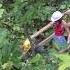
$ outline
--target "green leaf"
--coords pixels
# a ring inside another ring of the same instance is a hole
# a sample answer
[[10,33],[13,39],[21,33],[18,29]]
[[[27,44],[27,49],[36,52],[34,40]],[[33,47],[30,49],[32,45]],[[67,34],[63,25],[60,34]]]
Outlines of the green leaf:
[[2,4],[0,4],[0,9],[2,6]]
[[4,9],[0,9],[0,18],[1,18],[4,11]]
[[55,54],[57,58],[58,57],[61,61],[59,64],[58,70],[64,70],[69,67],[70,67],[70,62],[69,64],[70,60],[70,55],[68,53],[65,53],[61,54]]
[[62,10],[66,8],[66,5],[62,5],[61,4],[60,9],[62,9]]
[[64,62],[70,62],[70,55],[67,53],[63,53],[65,54],[55,54],[56,56],[57,57]]
[[36,54],[36,56],[31,59],[30,63],[36,63],[41,61],[42,60],[42,56],[40,54]]
[[64,70],[69,67],[70,67],[70,63],[68,62],[67,62],[60,64],[60,65],[58,69],[59,70]]

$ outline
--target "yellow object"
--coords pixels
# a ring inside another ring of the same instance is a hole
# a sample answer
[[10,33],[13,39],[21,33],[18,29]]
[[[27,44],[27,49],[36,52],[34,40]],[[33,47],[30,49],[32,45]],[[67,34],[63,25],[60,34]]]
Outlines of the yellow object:
[[31,45],[29,39],[26,39],[23,43],[22,47],[24,52],[24,54],[28,52],[31,47]]

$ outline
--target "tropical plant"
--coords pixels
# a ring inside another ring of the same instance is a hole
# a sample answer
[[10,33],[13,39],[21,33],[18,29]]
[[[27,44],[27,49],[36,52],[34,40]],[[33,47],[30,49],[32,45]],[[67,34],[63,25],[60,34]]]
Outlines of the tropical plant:
[[[33,70],[56,70],[60,69],[58,70],[68,69],[69,66],[70,68],[69,60],[70,62],[70,55],[68,54],[59,54],[54,50],[52,48],[51,52],[50,49],[46,48],[47,51],[43,55],[41,54],[40,53],[30,57],[26,63],[22,61],[24,61],[25,60],[21,60],[25,57],[22,58],[22,53],[20,47],[23,42],[23,40],[25,40],[28,36],[28,35],[32,35],[33,33],[41,28],[47,24],[48,24],[49,21],[52,13],[57,10],[60,10],[62,12],[70,8],[70,0],[0,0],[0,70],[30,70],[28,69]],[[48,36],[53,32],[51,28],[49,29],[47,29],[49,30],[45,32],[45,36]],[[70,17],[69,16],[65,16],[64,19],[68,21],[70,21]],[[27,36],[26,38],[26,33],[28,33],[27,35]],[[47,59],[46,61],[46,58],[49,58],[49,60]],[[26,32],[27,30],[28,30],[28,32]],[[57,55],[55,54],[56,52],[57,54]],[[45,55],[47,54],[48,56]],[[26,30],[24,29],[28,29]]]

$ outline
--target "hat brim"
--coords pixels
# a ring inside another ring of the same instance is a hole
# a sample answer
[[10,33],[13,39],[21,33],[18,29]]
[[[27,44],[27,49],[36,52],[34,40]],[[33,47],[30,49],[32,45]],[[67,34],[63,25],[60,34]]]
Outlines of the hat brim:
[[63,14],[58,18],[54,20],[51,16],[51,21],[54,22],[58,20],[63,17]]

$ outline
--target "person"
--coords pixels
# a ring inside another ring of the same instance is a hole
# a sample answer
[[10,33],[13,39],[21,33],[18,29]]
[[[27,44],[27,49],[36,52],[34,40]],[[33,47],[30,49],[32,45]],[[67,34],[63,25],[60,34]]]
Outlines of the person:
[[[51,22],[48,23],[46,27],[45,25],[45,27],[41,29],[33,35],[30,37],[32,38],[37,36],[42,33],[42,32],[46,30],[50,27],[53,26],[54,32],[54,36],[52,41],[53,45],[54,47],[55,45],[55,48],[59,50],[63,49],[67,47],[70,41],[70,31],[68,25],[62,18],[64,14],[59,11],[55,11],[52,15],[51,18]],[[24,51],[27,53],[31,47],[31,43],[30,43],[29,39],[26,39],[23,43],[22,48],[24,48]],[[67,31],[68,35],[68,39],[67,40],[69,41],[66,41],[64,34],[65,29]],[[65,12],[65,14],[70,12],[70,10],[69,10]],[[39,49],[41,48],[36,48]]]
[[[53,24],[54,33],[55,33],[52,41],[54,46],[56,47],[56,49],[60,50],[66,48],[68,43],[69,43],[70,39],[70,31],[67,23],[62,19],[63,15],[60,11],[57,11],[53,13],[51,17],[51,21],[54,22],[49,24],[52,25]],[[66,30],[68,35],[68,39],[67,40],[69,41],[66,41],[66,40],[64,36],[64,32]]]

